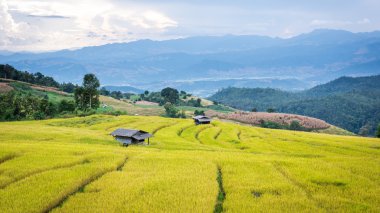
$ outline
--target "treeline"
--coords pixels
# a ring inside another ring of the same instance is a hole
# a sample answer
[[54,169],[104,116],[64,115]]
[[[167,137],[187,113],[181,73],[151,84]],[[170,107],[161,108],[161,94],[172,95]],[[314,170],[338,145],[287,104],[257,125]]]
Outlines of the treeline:
[[15,68],[11,66],[6,64],[7,65],[0,65],[0,78],[15,80],[38,85],[52,87],[57,87],[57,88],[61,85],[51,77],[45,76],[42,73],[38,72],[34,74],[24,71],[19,71],[15,69]]
[[313,129],[306,128],[302,126],[299,122],[295,120],[290,123],[289,125],[287,124],[282,124],[270,121],[267,121],[261,120],[259,126],[263,128],[278,129],[292,130],[299,131],[312,131]]
[[380,75],[376,76],[364,77],[357,78],[343,77],[323,85],[320,85],[308,90],[300,92],[288,92],[275,89],[253,88],[227,88],[220,91],[210,97],[210,99],[238,109],[249,111],[273,111],[303,115],[318,118],[326,121],[331,124],[341,127],[355,133],[365,136],[373,136],[380,121]]
[[122,99],[131,99],[132,96],[137,96],[134,101],[148,101],[152,102],[157,103],[161,106],[164,106],[168,102],[177,106],[183,106],[202,107],[201,100],[200,98],[194,99],[196,98],[189,98],[193,95],[187,93],[184,91],[180,91],[180,92],[176,89],[168,87],[163,89],[158,92],[154,92],[146,91],[140,94],[128,93],[124,93],[120,91],[110,91],[103,87],[99,91],[101,95],[112,97],[119,100]]
[[133,93],[124,93],[120,91],[110,91],[108,90],[104,87],[103,87],[99,90],[99,94],[104,96],[108,96],[114,98],[118,100],[123,99],[130,99],[131,96],[136,95]]
[[62,84],[58,82],[53,78],[48,76],[46,76],[39,72],[33,74],[26,71],[20,71],[11,66],[7,64],[3,65],[4,64],[0,64],[0,78],[8,79],[13,80],[20,81],[32,84],[40,85],[41,86],[54,87],[59,89],[62,91],[69,93],[73,93],[74,91],[77,86],[71,83],[62,83]]

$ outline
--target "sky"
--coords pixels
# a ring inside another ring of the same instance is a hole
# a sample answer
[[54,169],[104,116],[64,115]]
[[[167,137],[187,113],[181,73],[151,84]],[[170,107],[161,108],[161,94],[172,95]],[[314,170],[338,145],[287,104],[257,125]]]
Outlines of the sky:
[[309,32],[315,29],[341,29],[356,32],[364,32],[380,30],[380,0],[309,0],[305,1],[297,0],[207,0],[65,0],[0,0],[0,50],[17,51],[29,51],[36,52],[69,49],[119,42],[127,42],[142,39],[161,40],[194,36],[217,35],[225,35],[229,34],[240,35],[263,35],[286,38]]

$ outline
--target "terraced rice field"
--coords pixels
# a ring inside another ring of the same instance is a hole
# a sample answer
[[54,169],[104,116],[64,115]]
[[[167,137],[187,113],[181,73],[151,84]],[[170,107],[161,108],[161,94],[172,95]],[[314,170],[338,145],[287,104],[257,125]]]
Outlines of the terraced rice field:
[[[215,121],[209,125],[195,126],[191,120],[154,117],[120,116],[93,116],[84,118],[61,119],[38,121],[0,123],[0,212],[222,212],[380,212],[380,140],[378,139],[265,129]],[[154,133],[150,146],[136,146],[122,147],[108,134],[117,128],[136,128]]]

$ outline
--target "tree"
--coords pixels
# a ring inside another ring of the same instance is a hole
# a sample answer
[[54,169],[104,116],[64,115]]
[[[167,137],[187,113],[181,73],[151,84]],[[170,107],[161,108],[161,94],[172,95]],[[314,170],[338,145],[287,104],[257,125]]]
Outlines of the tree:
[[168,87],[164,89],[161,92],[161,96],[164,98],[165,102],[168,102],[172,104],[176,104],[179,99],[179,95],[178,90]]
[[271,108],[268,108],[267,111],[268,113],[272,113],[275,112],[275,109]]
[[205,115],[204,111],[202,110],[195,110],[194,113],[195,116],[201,115]]
[[254,108],[250,111],[253,112],[257,112],[257,108]]
[[110,94],[110,96],[114,98],[119,100],[123,98],[123,95],[121,91],[112,91]]
[[148,96],[149,95],[149,91],[147,89],[144,93],[145,96]]
[[82,109],[82,110],[85,109],[86,105],[85,107],[85,91],[83,87],[77,87],[74,91],[74,97],[75,103],[77,108]]
[[58,111],[61,112],[73,112],[75,109],[75,103],[73,101],[69,100],[62,99],[64,100],[61,100],[58,106]]
[[199,97],[196,101],[196,107],[201,107],[202,105],[201,104],[201,100]]
[[376,137],[380,138],[380,124],[379,124],[377,129],[376,136]]
[[170,117],[174,118],[178,117],[178,112],[180,111],[176,108],[175,107],[174,105],[168,102],[164,105],[164,106],[166,113],[167,116]]
[[87,74],[84,76],[83,83],[84,95],[88,97],[88,101],[90,102],[85,101],[85,105],[89,104],[88,105],[89,108],[97,108],[99,105],[99,94],[98,89],[100,86],[99,80],[97,78],[94,74]]
[[60,91],[61,90],[68,93],[73,93],[75,89],[76,86],[74,84],[70,83],[62,83],[60,87]]
[[360,128],[358,134],[362,136],[368,136],[370,128],[369,124],[366,124]]
[[99,95],[110,96],[111,92],[104,87],[102,87],[99,92],[101,94]]

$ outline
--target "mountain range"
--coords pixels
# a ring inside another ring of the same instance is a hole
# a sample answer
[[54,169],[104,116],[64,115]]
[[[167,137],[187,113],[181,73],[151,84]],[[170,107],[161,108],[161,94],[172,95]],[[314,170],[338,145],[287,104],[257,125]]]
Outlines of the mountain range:
[[325,84],[316,86],[307,90],[296,92],[291,92],[268,88],[226,88],[219,91],[209,98],[211,100],[216,101],[235,108],[250,111],[254,108],[259,111],[265,111],[270,108],[280,112],[304,115],[322,119],[332,124],[362,135],[373,135],[377,127],[380,123],[380,75],[365,77],[342,77]]
[[39,53],[17,53],[11,54],[7,52],[0,56],[0,63],[7,63],[20,70],[26,70],[32,72],[39,72],[53,77],[59,81],[74,82],[79,83],[85,73],[95,73],[100,79],[102,85],[135,87],[139,89],[156,91],[168,86],[191,92],[197,95],[208,96],[220,89],[228,86],[243,87],[269,87],[293,91],[307,89],[318,84],[325,83],[341,76],[362,76],[380,74],[380,32],[354,33],[341,30],[315,30],[315,31],[286,39],[251,35],[234,35],[193,37],[160,41],[142,40],[126,43],[118,43],[81,48],[81,49]]

